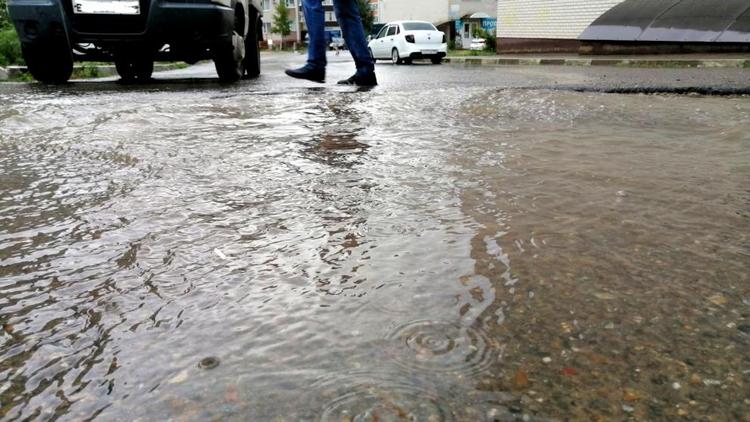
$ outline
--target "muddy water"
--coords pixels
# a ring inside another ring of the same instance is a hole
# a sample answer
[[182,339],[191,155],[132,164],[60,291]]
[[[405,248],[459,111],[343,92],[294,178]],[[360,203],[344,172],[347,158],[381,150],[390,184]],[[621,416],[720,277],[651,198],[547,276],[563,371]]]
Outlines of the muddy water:
[[670,420],[679,415],[695,419],[748,420],[750,402],[750,99],[740,98],[599,95],[568,92],[474,88],[356,92],[336,89],[234,90],[178,88],[120,92],[23,90],[0,95],[0,414],[4,419],[121,420],[256,420],[393,421],[621,419]]

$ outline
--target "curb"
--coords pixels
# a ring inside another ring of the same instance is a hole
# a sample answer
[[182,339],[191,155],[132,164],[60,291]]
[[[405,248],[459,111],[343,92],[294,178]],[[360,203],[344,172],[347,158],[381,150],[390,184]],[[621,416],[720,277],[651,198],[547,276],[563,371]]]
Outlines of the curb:
[[[85,79],[78,76],[85,69],[90,69],[95,70],[96,75],[95,78],[118,76],[115,65],[84,66],[86,65],[75,65],[73,69],[73,75],[70,80]],[[28,68],[24,66],[9,66],[6,68],[0,68],[0,81],[14,79],[28,73]],[[183,67],[181,64],[169,63],[162,64],[156,63],[154,66],[154,72],[166,71],[179,69]]]
[[[101,65],[95,67],[97,75],[95,78],[109,77],[114,76],[118,76],[116,66],[112,65]],[[183,67],[181,64],[169,63],[163,64],[155,63],[153,73],[179,69]],[[93,67],[79,66],[74,66],[74,73],[72,79],[87,79],[85,78],[76,78],[76,71],[79,71],[85,67],[89,69]]]
[[591,58],[513,58],[491,57],[446,57],[444,63],[486,66],[510,66],[515,65],[534,66],[547,65],[570,66],[605,66],[628,67],[659,68],[750,68],[750,59],[710,59],[706,60],[696,59],[639,59],[635,58],[623,59]]

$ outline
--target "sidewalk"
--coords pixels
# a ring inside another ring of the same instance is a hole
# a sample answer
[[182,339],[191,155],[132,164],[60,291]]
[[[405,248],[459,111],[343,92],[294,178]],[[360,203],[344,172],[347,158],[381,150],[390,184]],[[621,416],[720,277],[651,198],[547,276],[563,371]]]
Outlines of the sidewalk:
[[[114,65],[93,65],[79,64],[74,66],[73,75],[70,80],[94,77],[106,77],[117,76],[117,72]],[[5,81],[18,78],[23,75],[28,73],[28,69],[24,66],[9,66],[6,68],[0,67],[0,81]],[[179,63],[154,63],[154,72],[160,72],[184,68],[186,65]],[[91,72],[86,75],[81,75],[85,71]]]
[[547,55],[508,55],[486,56],[449,56],[445,59],[446,63],[457,64],[490,66],[509,65],[525,65],[529,66],[544,65],[589,66],[606,66],[660,68],[750,68],[750,55],[746,54],[687,55],[673,55],[589,56],[570,54],[551,54]]

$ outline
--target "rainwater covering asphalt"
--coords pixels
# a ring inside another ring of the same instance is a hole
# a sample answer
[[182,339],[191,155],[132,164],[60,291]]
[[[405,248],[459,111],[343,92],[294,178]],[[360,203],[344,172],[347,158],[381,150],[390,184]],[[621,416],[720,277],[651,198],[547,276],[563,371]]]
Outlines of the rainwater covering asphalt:
[[626,0],[605,13],[583,32],[579,39],[586,41],[660,42],[721,43],[750,43],[750,3],[746,0],[726,0],[718,2],[709,0]]

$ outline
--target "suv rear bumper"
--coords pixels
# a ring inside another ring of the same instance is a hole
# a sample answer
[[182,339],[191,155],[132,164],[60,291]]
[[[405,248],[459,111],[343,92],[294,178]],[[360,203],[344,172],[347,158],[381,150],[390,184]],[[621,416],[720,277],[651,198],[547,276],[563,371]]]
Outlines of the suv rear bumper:
[[22,43],[33,43],[41,39],[65,36],[70,43],[111,42],[157,43],[214,41],[231,37],[233,30],[234,11],[229,7],[198,0],[189,2],[185,1],[141,0],[144,6],[142,15],[136,17],[101,15],[73,15],[71,0],[10,0],[7,6]]

